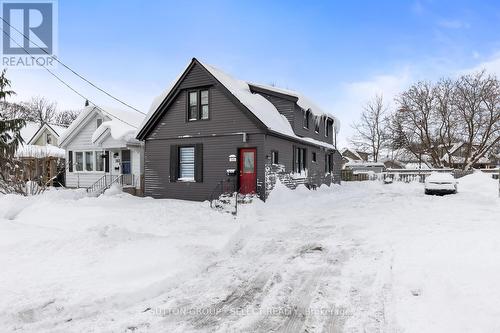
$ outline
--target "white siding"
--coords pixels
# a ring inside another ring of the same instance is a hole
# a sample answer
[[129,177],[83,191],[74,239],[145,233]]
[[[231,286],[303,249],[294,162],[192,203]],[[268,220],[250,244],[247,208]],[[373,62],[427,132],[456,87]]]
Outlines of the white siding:
[[[80,128],[76,134],[66,146],[66,161],[69,161],[69,151],[101,150],[102,148],[96,146],[91,143],[91,138],[93,133],[97,127],[97,118],[103,118],[98,114],[96,112],[84,126]],[[100,178],[104,175],[104,172],[72,172],[66,171],[66,187],[76,188],[77,187],[88,187],[95,183]]]
[[143,159],[143,148],[132,148],[131,150],[131,154],[132,172],[134,176],[136,183],[136,188],[140,188],[142,175],[143,165],[142,167]]
[[[69,152],[82,151],[93,151],[112,150],[118,152],[123,149],[127,149],[124,141],[116,140],[109,136],[99,145],[92,144],[92,135],[97,127],[97,118],[104,118],[97,112],[79,129],[75,129],[78,131],[65,146],[66,152],[66,161],[69,161]],[[79,187],[84,188],[91,186],[104,175],[104,172],[76,172],[74,167],[72,172],[66,171],[66,186],[73,188]],[[140,188],[140,183],[143,158],[143,148],[132,148],[131,155],[132,172],[137,183],[137,188]],[[113,169],[113,152],[110,152],[110,160],[109,167],[111,174],[116,174],[120,172]]]

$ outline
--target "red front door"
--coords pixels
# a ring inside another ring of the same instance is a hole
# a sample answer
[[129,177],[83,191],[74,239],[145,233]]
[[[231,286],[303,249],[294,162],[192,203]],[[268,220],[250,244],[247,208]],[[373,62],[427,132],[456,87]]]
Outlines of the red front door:
[[255,193],[256,191],[256,148],[242,148],[239,155],[240,185],[240,193],[244,194]]

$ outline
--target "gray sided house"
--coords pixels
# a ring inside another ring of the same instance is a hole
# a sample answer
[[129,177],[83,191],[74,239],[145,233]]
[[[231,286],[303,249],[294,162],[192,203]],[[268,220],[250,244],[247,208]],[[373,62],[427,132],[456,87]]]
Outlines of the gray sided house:
[[342,157],[336,148],[336,137],[338,130],[338,123],[335,117],[324,112],[310,101],[296,92],[250,83],[236,79],[213,67],[193,59],[172,86],[156,99],[140,128],[137,137],[144,142],[144,195],[159,198],[172,198],[203,201],[209,199],[227,183],[243,194],[256,193],[264,200],[278,177],[286,185],[293,187],[300,183],[313,187],[339,182]]

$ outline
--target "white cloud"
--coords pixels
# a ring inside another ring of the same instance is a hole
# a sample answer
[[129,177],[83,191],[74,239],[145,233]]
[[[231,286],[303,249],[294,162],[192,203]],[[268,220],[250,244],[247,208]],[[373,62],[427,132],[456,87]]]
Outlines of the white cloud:
[[405,89],[412,81],[412,74],[409,68],[405,67],[397,73],[389,74],[377,75],[362,81],[348,82],[343,84],[338,95],[338,101],[334,104],[332,108],[342,123],[341,131],[339,135],[339,148],[348,144],[348,139],[353,133],[351,124],[358,119],[364,105],[376,95],[383,95],[385,103],[392,108],[395,96]]
[[489,74],[494,74],[500,77],[500,52],[496,53],[492,57],[487,60],[480,63],[472,67],[464,69],[458,71],[458,74],[463,74],[481,71],[482,70],[486,70]]
[[464,28],[466,29],[470,28],[470,24],[466,22],[456,19],[442,19],[437,22],[437,23],[440,27],[448,29],[460,29]]

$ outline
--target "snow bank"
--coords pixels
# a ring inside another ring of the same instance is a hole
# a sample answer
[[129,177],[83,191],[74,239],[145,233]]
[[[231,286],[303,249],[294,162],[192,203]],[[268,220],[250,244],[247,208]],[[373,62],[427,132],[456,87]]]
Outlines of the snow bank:
[[[425,196],[422,183],[395,183],[389,186],[376,182],[350,182],[310,191],[302,187],[292,191],[278,183],[266,203],[256,200],[251,204],[240,205],[237,218],[210,209],[206,203],[139,198],[128,195],[87,197],[85,191],[49,191],[37,197],[0,196],[0,325],[6,331],[19,330],[35,332],[126,331],[176,332],[197,331],[268,331],[289,327],[323,332],[338,329],[351,332],[494,332],[500,329],[499,297],[500,215],[497,181],[480,172],[459,179],[459,194],[441,197]],[[162,310],[184,309],[218,310],[217,315],[199,313],[162,316]],[[333,307],[347,312],[336,317],[313,312]],[[296,309],[291,314],[267,313],[268,309]],[[238,308],[242,314],[230,313]]]

